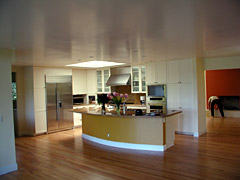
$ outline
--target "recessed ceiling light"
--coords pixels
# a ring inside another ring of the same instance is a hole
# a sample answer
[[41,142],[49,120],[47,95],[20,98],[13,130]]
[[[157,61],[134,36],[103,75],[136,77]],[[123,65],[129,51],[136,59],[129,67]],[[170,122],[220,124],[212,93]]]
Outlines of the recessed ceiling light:
[[65,66],[80,67],[92,68],[107,67],[121,65],[126,64],[124,63],[111,62],[107,61],[89,61],[85,62],[79,63],[67,65]]

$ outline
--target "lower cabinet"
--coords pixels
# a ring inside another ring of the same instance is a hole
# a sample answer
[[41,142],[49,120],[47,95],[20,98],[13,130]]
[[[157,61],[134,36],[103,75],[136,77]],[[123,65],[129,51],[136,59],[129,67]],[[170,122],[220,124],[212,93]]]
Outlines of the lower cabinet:
[[82,126],[82,114],[80,113],[73,113],[74,125],[74,127],[77,127]]
[[194,130],[193,128],[194,122],[194,88],[193,83],[183,83],[179,84],[175,83],[176,84],[167,84],[167,105],[169,110],[174,109],[181,110],[182,114],[180,115],[180,119],[178,122],[178,126],[176,130],[177,131],[179,131],[179,133],[192,134],[193,134]]

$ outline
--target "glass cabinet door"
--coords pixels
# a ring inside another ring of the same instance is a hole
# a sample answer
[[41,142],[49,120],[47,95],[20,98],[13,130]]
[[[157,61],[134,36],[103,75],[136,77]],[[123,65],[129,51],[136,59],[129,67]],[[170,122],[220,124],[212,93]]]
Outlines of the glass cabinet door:
[[134,92],[139,92],[140,89],[138,88],[140,88],[139,83],[139,68],[137,67],[132,67],[132,87],[133,85],[132,90]]
[[99,70],[97,72],[97,92],[102,92],[103,91],[102,86],[102,72],[103,71]]
[[141,79],[142,85],[141,83],[142,87],[142,92],[146,92],[146,70],[145,66],[142,66],[141,69]]
[[105,69],[103,72],[104,76],[104,92],[110,92],[110,86],[107,86],[106,84],[110,76],[110,70],[109,69]]

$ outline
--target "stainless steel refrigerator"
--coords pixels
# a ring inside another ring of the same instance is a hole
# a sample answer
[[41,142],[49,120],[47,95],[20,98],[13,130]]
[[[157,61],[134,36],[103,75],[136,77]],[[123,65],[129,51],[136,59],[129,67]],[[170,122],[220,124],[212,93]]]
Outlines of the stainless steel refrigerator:
[[73,128],[73,113],[69,111],[73,109],[72,90],[72,77],[70,76],[46,76],[46,82],[47,114],[47,131],[50,132],[58,131]]

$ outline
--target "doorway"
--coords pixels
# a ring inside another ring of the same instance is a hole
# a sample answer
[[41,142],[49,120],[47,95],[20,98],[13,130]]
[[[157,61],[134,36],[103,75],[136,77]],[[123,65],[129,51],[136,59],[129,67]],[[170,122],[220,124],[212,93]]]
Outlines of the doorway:
[[[239,118],[240,116],[240,78],[239,80],[240,73],[240,69],[222,69],[220,70],[207,70],[205,75],[206,89],[206,102],[208,102],[209,97],[214,96],[218,96],[219,100],[223,107],[225,117],[234,117]],[[215,110],[214,114],[215,117],[221,117],[219,110]],[[210,118],[211,114],[209,110],[208,103],[206,104],[207,108],[207,116]]]
[[12,72],[12,95],[13,107],[13,111],[14,127],[14,131],[16,137],[17,135],[18,129],[17,114],[17,87],[16,76],[16,72]]

